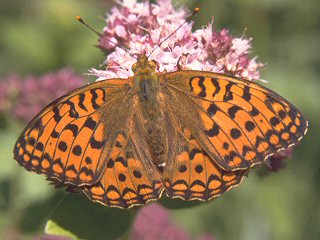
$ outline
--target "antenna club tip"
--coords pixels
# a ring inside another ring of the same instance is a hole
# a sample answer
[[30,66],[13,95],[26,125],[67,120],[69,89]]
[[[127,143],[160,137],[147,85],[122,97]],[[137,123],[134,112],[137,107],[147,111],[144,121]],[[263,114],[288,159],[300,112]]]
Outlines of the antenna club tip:
[[83,18],[82,20],[81,16],[76,16],[76,18],[79,22],[83,22]]
[[198,13],[200,10],[199,6],[198,8],[197,6],[194,10],[194,13]]

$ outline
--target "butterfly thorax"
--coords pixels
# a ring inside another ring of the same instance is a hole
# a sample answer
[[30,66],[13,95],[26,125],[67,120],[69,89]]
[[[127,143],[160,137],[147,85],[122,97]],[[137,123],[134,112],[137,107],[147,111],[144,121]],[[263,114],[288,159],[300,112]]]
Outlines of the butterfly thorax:
[[153,61],[149,61],[146,56],[142,55],[138,57],[137,63],[133,65],[132,69],[134,73],[134,90],[138,96],[139,106],[139,112],[141,113],[141,117],[143,129],[145,133],[147,143],[155,164],[158,166],[163,164],[164,142],[165,137],[164,128],[163,124],[164,124],[163,114],[161,110],[160,84],[157,72],[156,71],[156,63]]

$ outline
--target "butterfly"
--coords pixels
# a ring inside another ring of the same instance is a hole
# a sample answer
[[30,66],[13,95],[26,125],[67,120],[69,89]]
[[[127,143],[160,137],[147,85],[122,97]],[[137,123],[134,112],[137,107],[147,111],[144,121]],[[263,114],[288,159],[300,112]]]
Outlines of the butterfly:
[[300,111],[285,99],[273,91],[254,82],[222,74],[202,71],[183,70],[167,73],[156,72],[156,63],[150,60],[144,55],[140,55],[133,66],[134,76],[127,79],[111,79],[95,82],[75,90],[56,100],[43,109],[28,125],[19,138],[14,148],[14,157],[26,170],[46,175],[50,180],[79,187],[89,199],[111,207],[129,208],[133,206],[142,205],[160,198],[163,192],[170,198],[207,201],[238,185],[249,169],[264,162],[270,155],[295,144],[305,135],[308,123]]
[[[95,82],[75,90],[61,97],[48,105],[28,124],[16,142],[14,149],[14,157],[20,165],[29,171],[44,175],[56,184],[69,185],[80,189],[91,200],[111,207],[128,208],[145,204],[160,198],[163,193],[172,198],[207,201],[238,185],[252,167],[263,163],[272,155],[295,144],[306,134],[308,122],[297,108],[275,92],[255,82],[223,74],[203,71],[181,70],[170,72],[157,72],[157,62],[142,53],[132,67],[134,75],[126,79],[116,78]],[[78,16],[78,20],[99,35]],[[179,29],[184,23],[169,35],[164,41]],[[187,21],[200,9],[197,8]]]

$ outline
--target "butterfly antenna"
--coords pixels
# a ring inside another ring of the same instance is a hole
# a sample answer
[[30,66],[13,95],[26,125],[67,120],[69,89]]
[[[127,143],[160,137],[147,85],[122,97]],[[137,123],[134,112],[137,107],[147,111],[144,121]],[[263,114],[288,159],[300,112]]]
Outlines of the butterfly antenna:
[[179,27],[170,34],[156,46],[148,56],[148,58],[151,56],[154,51],[158,48],[167,40],[178,31],[181,27],[192,19],[200,10],[200,8],[195,8],[192,14],[188,17],[186,19]]
[[101,38],[111,43],[117,47],[118,47],[126,52],[131,56],[136,59],[138,58],[135,56],[127,50],[117,45],[117,43],[116,43],[104,36],[96,30],[94,29],[83,20],[82,17],[78,16],[76,16],[76,19],[90,30],[96,34]]

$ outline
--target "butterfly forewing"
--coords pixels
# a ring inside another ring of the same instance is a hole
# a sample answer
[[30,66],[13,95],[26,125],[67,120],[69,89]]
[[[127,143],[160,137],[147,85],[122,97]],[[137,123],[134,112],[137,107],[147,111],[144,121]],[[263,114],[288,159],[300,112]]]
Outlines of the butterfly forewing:
[[126,123],[127,116],[130,112],[129,96],[126,81],[119,79],[110,79],[109,81],[97,82],[76,90],[58,99],[49,105],[32,120],[19,138],[14,149],[14,156],[17,161],[28,170],[47,175],[49,179],[55,179],[60,182],[81,185],[96,182],[105,168],[105,159],[110,152],[111,147],[116,140],[116,131],[123,128]]
[[185,124],[196,137],[200,145],[207,154],[222,168],[229,171],[231,170],[246,169],[263,162],[267,157],[298,142],[305,135],[307,128],[307,122],[298,109],[276,93],[264,87],[252,82],[216,73],[197,71],[179,71],[171,73],[164,74],[162,79],[165,87],[164,91],[176,112],[180,118],[184,119]]

